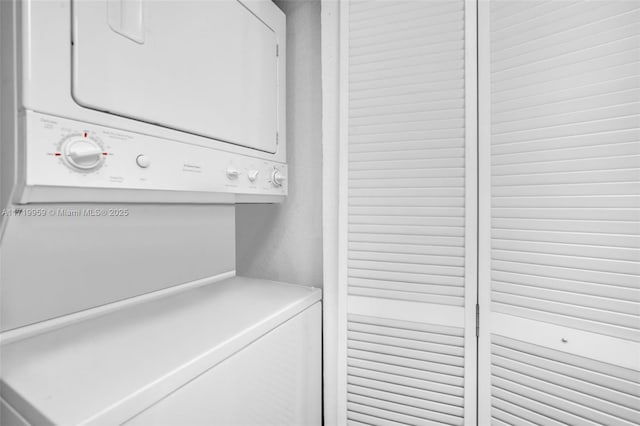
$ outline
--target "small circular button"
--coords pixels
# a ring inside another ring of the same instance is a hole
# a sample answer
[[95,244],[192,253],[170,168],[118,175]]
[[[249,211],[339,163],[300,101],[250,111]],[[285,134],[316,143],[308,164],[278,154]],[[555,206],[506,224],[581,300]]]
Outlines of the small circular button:
[[249,181],[253,182],[257,179],[259,172],[258,170],[249,170],[247,176],[249,180]]
[[142,168],[148,168],[151,164],[150,158],[147,156],[143,154],[137,156],[136,161],[137,165]]

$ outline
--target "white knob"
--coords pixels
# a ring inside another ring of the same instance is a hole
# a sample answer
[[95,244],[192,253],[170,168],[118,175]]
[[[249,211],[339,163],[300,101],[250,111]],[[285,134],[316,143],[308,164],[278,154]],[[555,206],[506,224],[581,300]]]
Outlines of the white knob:
[[275,169],[274,169],[271,180],[274,186],[278,186],[276,187],[282,186],[286,179],[286,176],[282,174],[279,170]]
[[252,170],[248,171],[248,179],[252,182],[253,182],[257,179],[259,172],[258,170]]
[[88,139],[82,139],[80,140],[71,140],[65,143],[63,149],[64,159],[69,166],[76,169],[85,170],[90,170],[101,166],[104,161],[103,151],[100,145],[95,141]]
[[240,172],[233,166],[228,166],[228,167],[226,170],[226,174],[229,180],[230,179],[236,179],[240,174]]
[[136,161],[137,165],[142,168],[148,168],[151,164],[150,158],[147,156],[143,154],[137,156]]

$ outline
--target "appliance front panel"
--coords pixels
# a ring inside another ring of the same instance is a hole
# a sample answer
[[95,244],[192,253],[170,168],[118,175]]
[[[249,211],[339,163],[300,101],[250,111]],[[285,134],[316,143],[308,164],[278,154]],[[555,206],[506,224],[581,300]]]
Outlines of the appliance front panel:
[[240,1],[166,1],[156,2],[103,0],[90,2],[74,1],[72,11],[73,44],[72,53],[72,96],[77,103],[85,107],[269,153],[276,153],[278,143],[278,121],[283,115],[279,108],[278,67],[278,26],[283,25],[282,18],[273,12],[269,14],[260,13],[260,18]]
[[[58,201],[170,201],[172,194],[188,193],[203,194],[200,198],[191,195],[187,201],[242,202],[244,195],[254,201],[260,201],[256,196],[268,197],[264,201],[279,201],[287,194],[286,165],[260,159],[187,144],[137,133],[74,121],[28,111],[24,122],[26,147],[26,188],[19,203]],[[96,191],[95,188],[126,191],[135,196],[123,198],[120,193],[114,198],[109,198],[110,192]],[[159,198],[148,199],[148,192],[157,193]],[[59,187],[63,192],[51,191]],[[85,192],[73,191],[84,188]],[[46,198],[53,193],[54,199]],[[207,194],[218,198],[207,198]]]

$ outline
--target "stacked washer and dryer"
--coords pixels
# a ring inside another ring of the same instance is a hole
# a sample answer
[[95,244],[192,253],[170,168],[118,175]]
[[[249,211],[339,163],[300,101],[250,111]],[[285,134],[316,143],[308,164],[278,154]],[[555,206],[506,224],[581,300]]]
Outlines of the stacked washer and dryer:
[[271,1],[145,2],[141,0],[57,1],[27,0],[0,2],[1,151],[0,342],[0,422],[3,426],[101,424],[161,425],[242,424],[312,425],[321,423],[321,291],[316,288],[235,276],[235,203],[280,203],[287,197],[285,113],[285,16]]

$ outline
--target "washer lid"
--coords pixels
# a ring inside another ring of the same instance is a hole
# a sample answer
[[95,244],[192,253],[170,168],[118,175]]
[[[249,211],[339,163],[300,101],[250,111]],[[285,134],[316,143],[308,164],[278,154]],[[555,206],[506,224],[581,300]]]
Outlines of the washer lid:
[[238,1],[142,1],[142,0],[73,1],[73,54],[72,97],[82,106],[271,153],[277,150],[279,75],[277,33],[284,31],[284,16],[275,5],[266,1],[245,5]]
[[313,288],[256,279],[236,277],[128,308],[0,347],[2,366],[0,381],[1,396],[32,424],[120,424],[159,400],[277,326],[320,300],[322,291]]

